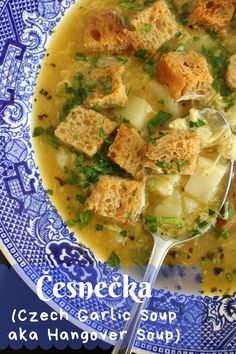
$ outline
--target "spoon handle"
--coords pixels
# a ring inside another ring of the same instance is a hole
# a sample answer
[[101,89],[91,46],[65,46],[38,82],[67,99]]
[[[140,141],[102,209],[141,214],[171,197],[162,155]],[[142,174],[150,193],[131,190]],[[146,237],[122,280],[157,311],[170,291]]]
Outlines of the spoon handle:
[[[118,340],[116,347],[113,349],[112,354],[130,354],[132,351],[132,347],[134,343],[140,324],[141,320],[141,311],[146,308],[149,300],[148,298],[144,298],[144,300],[140,303],[135,303],[131,311],[130,320],[126,324],[123,331],[126,332],[123,338]],[[173,241],[166,241],[157,236],[154,236],[154,245],[153,250],[142,281],[150,283],[151,288],[153,288],[158,274],[165,257],[169,249],[173,245]]]

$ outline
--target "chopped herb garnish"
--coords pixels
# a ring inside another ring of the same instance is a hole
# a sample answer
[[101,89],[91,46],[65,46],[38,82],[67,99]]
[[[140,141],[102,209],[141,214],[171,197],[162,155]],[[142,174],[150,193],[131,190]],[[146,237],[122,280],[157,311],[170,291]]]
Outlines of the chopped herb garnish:
[[116,56],[116,59],[117,61],[123,63],[121,64],[126,64],[127,63],[129,59],[126,57]]
[[150,215],[145,215],[144,217],[144,221],[147,228],[151,233],[156,233],[158,229],[159,226],[161,225],[159,220],[155,217]]
[[87,58],[85,54],[80,52],[79,52],[75,54],[75,59],[81,61],[87,61]]
[[206,124],[203,120],[199,119],[195,120],[197,121],[189,121],[189,124],[190,128],[191,128],[196,127],[194,128],[199,128],[206,125]]
[[167,224],[172,225],[176,227],[178,229],[182,228],[185,224],[185,220],[181,218],[173,217],[162,217],[161,220],[164,224]]
[[119,256],[114,252],[116,251],[112,251],[112,252],[108,259],[106,263],[112,268],[119,267],[120,265],[120,260]]
[[127,237],[128,235],[128,231],[126,230],[124,230],[120,232],[120,235],[124,237]]
[[147,50],[142,48],[143,49],[140,49],[134,53],[134,55],[135,57],[143,60],[147,60],[148,56],[147,58]]
[[227,86],[226,79],[226,72],[229,62],[229,57],[231,54],[219,43],[218,47],[214,48],[206,48],[203,44],[202,47],[202,52],[210,64],[211,64],[214,78],[213,84],[212,85],[214,89],[217,93],[219,92],[223,97],[228,96],[231,92],[230,88]]
[[217,234],[216,239],[219,240],[223,238],[227,240],[229,238],[230,234],[228,230],[224,229],[223,229]]
[[48,142],[53,148],[58,149],[58,148],[60,144],[59,140],[55,135],[54,133],[55,129],[53,126],[50,126],[46,128],[38,127],[36,127],[33,132],[33,137],[37,137],[43,135],[47,137]]
[[102,231],[103,229],[103,225],[99,224],[96,224],[95,227],[96,231]]
[[196,220],[196,222],[199,228],[201,229],[207,226],[208,224],[209,226],[209,222],[205,220],[201,220],[200,215]]
[[200,40],[201,38],[198,36],[193,36],[193,41],[195,42]]
[[152,24],[150,23],[148,23],[144,25],[142,29],[142,30],[144,34],[148,34],[152,29]]
[[163,161],[159,161],[161,162],[157,162],[156,165],[156,166],[161,168],[163,173],[166,174],[172,173],[171,172],[173,169],[172,163],[171,165],[169,162]]
[[101,56],[97,55],[92,57],[91,56],[90,63],[90,67],[93,68],[97,68],[97,63],[100,57]]
[[187,163],[189,162],[185,161],[176,160],[176,164],[178,172],[180,173],[182,171],[182,167],[186,166],[189,164]]
[[164,124],[164,123],[172,118],[172,114],[166,113],[168,112],[161,111],[159,112],[158,112],[156,116],[150,120],[148,121],[147,125],[148,133],[151,134],[156,127]]
[[77,201],[81,204],[85,204],[85,202],[87,198],[85,196],[77,194],[75,198],[76,200]]
[[78,219],[77,219],[81,227],[84,227],[88,225],[91,218],[92,214],[90,210],[85,210],[87,211],[80,212],[78,216]]
[[161,54],[166,54],[170,51],[170,47],[167,45],[162,45],[159,50]]
[[159,104],[163,106],[165,105],[165,101],[166,100],[162,99],[158,101],[158,105]]
[[227,273],[225,276],[226,280],[230,283],[233,282],[234,278],[232,274],[233,273]]
[[53,194],[53,190],[52,189],[48,189],[47,191],[47,195],[48,194],[52,196]]
[[201,234],[201,232],[199,231],[200,230],[194,229],[190,232],[189,237],[190,238],[191,238]]
[[105,132],[103,128],[99,128],[98,130],[98,134],[101,139],[104,139],[106,135]]
[[181,7],[181,10],[184,12],[189,12],[189,5],[186,1]]
[[142,49],[139,50],[134,53],[134,55],[135,57],[143,61],[144,61],[144,63],[143,68],[146,73],[152,78],[154,75],[154,61],[152,59],[148,58],[147,51],[148,50]]
[[217,213],[215,213],[217,212],[211,209],[209,209],[208,212],[209,216],[216,216]]
[[43,127],[35,127],[33,131],[32,137],[37,137],[44,134],[45,130]]

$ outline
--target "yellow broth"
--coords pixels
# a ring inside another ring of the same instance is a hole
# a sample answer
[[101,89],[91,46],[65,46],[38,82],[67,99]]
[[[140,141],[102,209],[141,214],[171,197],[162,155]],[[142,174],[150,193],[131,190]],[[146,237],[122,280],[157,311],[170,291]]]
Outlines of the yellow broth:
[[[87,13],[94,9],[101,9],[112,8],[123,12],[123,15],[132,16],[133,12],[118,6],[118,0],[88,0],[77,2],[72,8],[53,33],[46,53],[42,63],[35,91],[32,118],[32,128],[40,126],[46,128],[51,125],[55,126],[59,124],[63,106],[69,97],[64,93],[65,83],[71,84],[76,73],[85,71],[89,69],[90,61],[79,61],[75,59],[75,53],[80,52],[87,54],[83,44],[82,37],[84,22]],[[196,264],[201,267],[203,276],[202,291],[224,294],[236,290],[236,261],[233,254],[236,241],[236,231],[233,227],[230,237],[217,239],[216,234],[212,232],[194,241],[190,241],[172,250],[167,257],[165,262],[170,265],[181,264],[187,267]],[[114,249],[119,256],[124,266],[128,267],[134,263],[145,265],[152,249],[152,237],[144,230],[140,221],[135,227],[118,225],[94,214],[87,227],[82,228],[75,224],[73,230],[80,241],[93,250],[100,260],[106,261]],[[37,162],[39,166],[45,189],[54,191],[50,198],[65,221],[71,219],[75,210],[79,210],[81,206],[79,202],[75,201],[75,195],[85,193],[70,185],[62,185],[61,181],[65,179],[64,166],[73,165],[75,156],[61,146],[57,149],[53,148],[44,135],[33,139]],[[214,96],[202,103],[186,102],[177,105],[171,100],[163,106],[163,96],[157,91],[150,89],[150,77],[143,70],[143,63],[129,54],[124,77],[124,81],[128,95],[135,95],[146,99],[155,111],[149,115],[151,119],[159,110],[172,111],[173,118],[182,117],[188,114],[189,109],[195,105],[199,108],[211,107],[218,109],[222,102]],[[167,43],[170,49],[175,49],[183,44],[186,50],[193,50],[201,52],[203,45],[208,48],[217,46],[214,38],[202,31],[193,30],[185,26],[180,26],[181,36]],[[231,30],[224,42],[225,47],[236,52],[236,41],[235,30]],[[232,120],[234,106],[227,111],[228,119]],[[186,1],[174,1],[179,9]],[[97,224],[104,225],[103,231],[95,229]],[[114,116],[120,115],[114,109],[110,114]],[[127,231],[126,238],[119,233],[123,230]],[[155,197],[155,204],[162,200]],[[228,273],[232,276],[229,281]]]

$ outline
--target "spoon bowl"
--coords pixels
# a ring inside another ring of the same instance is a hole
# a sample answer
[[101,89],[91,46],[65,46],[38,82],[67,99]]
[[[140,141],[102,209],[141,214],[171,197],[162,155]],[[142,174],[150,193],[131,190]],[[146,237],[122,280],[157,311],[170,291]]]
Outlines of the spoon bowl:
[[[179,240],[175,238],[161,236],[156,233],[152,233],[154,242],[152,252],[142,282],[148,282],[152,288],[153,288],[162,264],[169,250],[174,246],[199,238],[209,230],[216,222],[218,213],[216,215],[212,222],[205,226],[198,235],[191,237],[187,236],[182,238]],[[140,325],[141,319],[140,312],[147,307],[148,302],[148,298],[146,298],[140,303],[135,303],[131,311],[130,320],[126,324],[124,328],[125,334],[118,342],[112,353],[113,354],[128,354],[132,352],[132,347],[134,343],[136,335]],[[234,161],[230,161],[228,175],[225,191],[218,210],[221,211],[225,204],[229,193],[234,172]],[[218,126],[225,126],[231,133],[231,129],[227,120],[221,112],[215,112],[218,120],[214,120],[215,129]]]

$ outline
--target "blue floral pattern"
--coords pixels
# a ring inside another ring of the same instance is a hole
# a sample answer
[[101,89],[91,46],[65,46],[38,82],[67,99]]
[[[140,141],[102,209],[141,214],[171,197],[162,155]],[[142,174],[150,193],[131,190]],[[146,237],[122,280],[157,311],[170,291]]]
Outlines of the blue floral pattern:
[[[40,62],[43,57],[50,34],[69,8],[73,5],[74,0],[0,0],[0,162],[0,238],[5,249],[13,258],[17,264],[18,271],[35,290],[37,281],[46,271],[50,271],[54,283],[60,281],[90,281],[94,283],[101,281],[111,282],[122,277],[117,269],[110,269],[107,264],[98,262],[91,251],[77,242],[74,235],[69,231],[44,191],[32,149],[30,133],[30,123],[31,101]],[[177,316],[176,326],[182,335],[178,344],[171,343],[167,345],[159,339],[136,341],[136,348],[162,353],[189,353],[212,352],[231,353],[236,352],[236,295],[227,298],[188,295],[162,290],[154,290],[148,307],[149,311],[174,311]],[[86,301],[78,298],[67,300],[55,300],[55,305],[67,310],[72,320],[76,322],[76,312],[80,308],[85,308],[90,312],[113,308],[120,309],[121,312],[130,310],[133,303],[131,299],[125,300],[120,297],[116,300],[111,298],[101,299],[93,297]],[[102,332],[111,329],[118,331],[122,330],[124,323],[121,319],[115,322],[111,320],[88,321],[84,324],[89,328]],[[150,321],[142,322],[141,327],[146,333],[163,329],[168,324]],[[44,290],[48,296],[52,295],[52,285],[46,283]],[[196,275],[196,282],[201,282],[200,275]],[[178,273],[185,274],[180,266]],[[163,275],[168,271],[163,269]],[[77,320],[78,326],[82,326]]]

